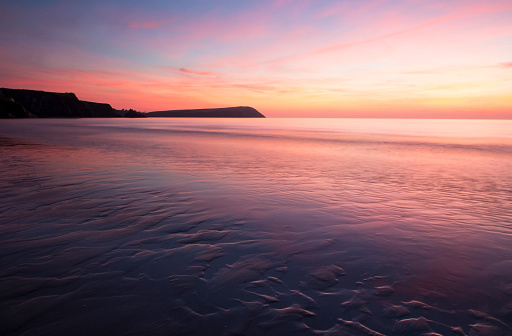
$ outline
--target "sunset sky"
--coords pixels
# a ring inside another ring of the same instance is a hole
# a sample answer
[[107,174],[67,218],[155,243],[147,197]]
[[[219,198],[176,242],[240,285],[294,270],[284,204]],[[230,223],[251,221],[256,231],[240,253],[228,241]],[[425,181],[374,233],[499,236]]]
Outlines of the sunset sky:
[[335,117],[512,118],[512,1],[508,0],[318,0],[204,1],[132,0],[115,1],[101,0],[72,1],[0,0],[0,87],[32,89],[59,92],[74,92],[80,99],[109,103],[115,108],[132,108],[143,111],[249,105],[270,117]]

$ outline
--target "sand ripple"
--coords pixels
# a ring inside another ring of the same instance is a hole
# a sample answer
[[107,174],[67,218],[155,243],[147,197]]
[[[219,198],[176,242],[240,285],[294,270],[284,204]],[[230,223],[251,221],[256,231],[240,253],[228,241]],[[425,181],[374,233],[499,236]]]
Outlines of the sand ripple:
[[[511,335],[512,313],[511,181],[509,149],[505,146],[498,151],[487,151],[484,147],[411,141],[359,140],[331,134],[328,138],[296,137],[292,134],[256,136],[230,132],[150,130],[91,127],[60,128],[49,122],[35,132],[1,126],[0,163],[0,334],[11,335],[142,335],[431,335]],[[65,145],[57,139],[69,138]]]

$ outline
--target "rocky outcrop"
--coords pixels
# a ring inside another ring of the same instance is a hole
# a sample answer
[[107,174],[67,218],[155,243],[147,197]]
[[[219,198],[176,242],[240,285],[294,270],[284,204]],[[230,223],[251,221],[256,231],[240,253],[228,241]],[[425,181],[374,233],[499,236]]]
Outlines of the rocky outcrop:
[[223,118],[265,118],[265,116],[252,107],[242,106],[237,107],[220,108],[204,109],[178,110],[159,111],[146,113],[147,117],[195,117],[206,118],[210,117]]
[[105,118],[120,117],[113,108],[109,104],[103,103],[90,102],[84,101],[80,101],[84,107],[89,111],[90,117],[95,118]]
[[31,90],[19,89],[0,88],[0,118],[99,118],[126,117],[130,118],[153,117],[159,117],[226,118],[265,118],[265,116],[252,107],[243,106],[222,108],[202,109],[172,110],[143,113],[132,110],[114,110],[109,104],[83,101],[78,100],[74,93],[61,93]]
[[110,117],[118,117],[113,108],[108,104],[88,102],[78,100],[74,93],[60,93],[31,90],[0,88],[0,94],[2,97],[0,107],[0,116],[4,118],[24,118],[28,117],[51,118],[87,118]]
[[147,117],[144,113],[138,112],[134,110],[131,109],[125,113],[124,116],[126,118],[145,118]]
[[0,90],[0,118],[30,118],[35,116],[26,111],[24,107],[20,104],[16,102],[11,98],[3,95]]

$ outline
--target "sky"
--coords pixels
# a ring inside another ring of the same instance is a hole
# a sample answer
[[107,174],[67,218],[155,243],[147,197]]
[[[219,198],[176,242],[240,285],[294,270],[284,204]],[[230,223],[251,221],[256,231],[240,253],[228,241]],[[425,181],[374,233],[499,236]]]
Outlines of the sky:
[[110,103],[115,109],[132,108],[140,111],[237,106],[253,106],[268,117],[338,117],[471,118],[512,119],[512,1],[508,0],[245,0],[136,0],[111,1],[105,0],[0,0],[0,87],[75,93],[82,100]]

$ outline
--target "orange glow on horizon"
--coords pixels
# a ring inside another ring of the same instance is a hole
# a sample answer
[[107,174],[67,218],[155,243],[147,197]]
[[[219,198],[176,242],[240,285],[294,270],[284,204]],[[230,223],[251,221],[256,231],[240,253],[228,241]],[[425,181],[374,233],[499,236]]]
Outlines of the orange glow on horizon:
[[[512,61],[509,54],[512,37],[512,4],[504,0],[494,0],[483,3],[477,0],[446,2],[436,1],[409,3],[365,0],[361,2],[327,1],[321,3],[272,1],[256,4],[242,4],[229,8],[218,4],[207,8],[157,1],[152,6],[140,4],[129,7],[82,4],[25,8],[19,4],[8,4],[0,22],[0,87],[18,88],[75,93],[80,99],[109,103],[115,108],[132,108],[141,111],[250,105],[269,117],[392,117],[419,118],[512,118]],[[77,22],[73,25],[54,19],[64,12]]]

